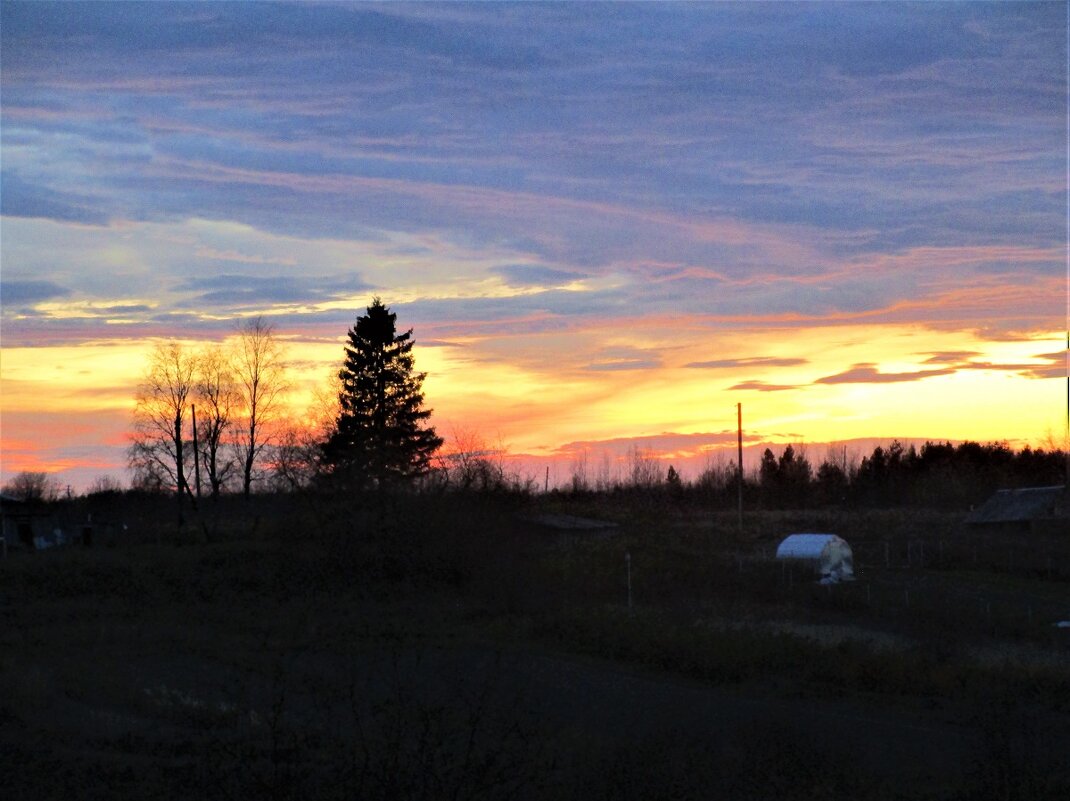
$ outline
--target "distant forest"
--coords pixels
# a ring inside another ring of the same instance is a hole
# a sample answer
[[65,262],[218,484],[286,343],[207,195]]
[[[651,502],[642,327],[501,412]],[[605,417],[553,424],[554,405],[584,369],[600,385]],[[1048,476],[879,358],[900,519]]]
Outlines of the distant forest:
[[[778,454],[766,448],[756,469],[744,470],[743,491],[745,508],[775,510],[837,507],[856,508],[912,507],[950,510],[967,509],[984,501],[997,489],[1063,485],[1067,474],[1067,458],[1064,450],[1028,447],[1014,451],[1006,443],[948,442],[927,442],[919,448],[894,441],[888,446],[879,446],[861,459],[833,446],[818,465],[809,458],[805,445],[788,445]],[[736,460],[713,462],[693,481],[684,480],[671,465],[665,472],[665,462],[636,450],[624,477],[614,481],[594,477],[585,462],[574,463],[570,486],[563,491],[582,494],[645,492],[659,493],[681,501],[700,502],[726,508],[735,507],[739,497],[739,478]]]
[[[1017,452],[1004,443],[926,443],[919,448],[896,441],[889,446],[879,446],[860,459],[832,447],[817,467],[808,457],[805,445],[788,445],[778,454],[767,448],[757,468],[745,471],[743,482],[744,505],[752,510],[909,507],[950,510],[967,509],[981,503],[998,489],[1064,485],[1068,460],[1063,450],[1025,447]],[[710,463],[695,480],[686,480],[664,460],[636,448],[624,473],[613,479],[595,476],[584,461],[573,463],[571,479],[564,487],[550,488],[551,493],[570,496],[637,494],[668,501],[734,508],[738,500],[739,482],[735,459]],[[538,494],[545,488],[532,477],[510,474],[500,456],[486,456],[486,451],[448,453],[437,458],[427,474],[396,491],[432,494],[455,493],[523,497]],[[296,476],[291,462],[276,460],[256,495],[331,494],[331,488],[319,481],[312,470]],[[44,473],[22,473],[3,487],[5,495],[32,501],[61,500],[60,488]],[[137,484],[126,492],[115,480],[103,479],[87,490],[86,496],[169,495],[174,491]]]
[[[778,455],[766,448],[757,470],[744,480],[744,499],[749,508],[788,509],[837,506],[889,508],[898,506],[943,509],[967,508],[980,503],[998,489],[1062,485],[1066,481],[1067,457],[1063,450],[1025,447],[1017,452],[1004,443],[982,444],[970,441],[957,444],[927,442],[919,449],[896,441],[887,447],[879,446],[856,463],[848,462],[845,451],[839,460],[831,453],[815,468],[804,452],[789,445]],[[693,485],[676,487],[677,493],[713,494],[727,505],[734,502],[739,491],[734,462],[727,467],[707,469]]]

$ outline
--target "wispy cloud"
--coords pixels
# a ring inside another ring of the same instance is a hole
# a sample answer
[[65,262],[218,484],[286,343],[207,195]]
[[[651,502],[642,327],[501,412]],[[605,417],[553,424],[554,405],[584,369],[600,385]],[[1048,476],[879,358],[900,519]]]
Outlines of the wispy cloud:
[[320,302],[340,297],[347,297],[366,292],[372,288],[357,276],[327,277],[282,275],[273,277],[233,274],[222,274],[191,279],[178,286],[176,291],[192,294],[189,298],[176,303],[176,308],[198,308],[223,306],[230,309],[277,304],[292,305]]
[[60,221],[104,226],[108,221],[108,215],[98,207],[99,200],[83,195],[54,190],[46,186],[33,184],[13,172],[6,172],[0,180],[3,186],[3,192],[0,196],[0,213],[7,217],[45,218]]
[[[997,372],[1010,381],[1056,376],[1060,363],[996,344],[1035,341],[1065,328],[1066,7],[1062,4],[878,4],[96,4],[0,2],[3,66],[2,319],[5,348],[110,341],[144,342],[155,336],[221,339],[243,315],[264,313],[292,337],[323,344],[339,338],[375,292],[397,310],[443,365],[442,398],[459,398],[463,364],[530,390],[552,383],[568,415],[539,400],[511,398],[502,414],[512,425],[526,414],[555,442],[612,418],[646,431],[678,427],[694,413],[657,388],[685,384],[694,397],[744,389],[772,415],[794,416],[793,397],[811,387],[883,386],[888,391],[952,373],[963,386]],[[837,339],[868,338],[869,349],[847,351],[811,341],[817,330]],[[887,338],[920,331],[935,342],[892,354]],[[489,419],[481,398],[467,398],[476,419]]]
[[724,359],[688,363],[683,366],[688,368],[705,369],[732,369],[754,367],[770,368],[777,367],[789,367],[807,364],[807,359],[792,357],[748,357],[750,358]]
[[11,305],[32,304],[50,299],[64,297],[70,294],[69,290],[50,281],[15,281],[0,281],[0,300],[9,310]]
[[823,377],[816,380],[816,384],[849,384],[853,383],[876,384],[916,381],[926,378],[940,376],[949,375],[955,372],[955,368],[951,368],[885,373],[880,371],[874,364],[858,364],[849,370],[833,375]]
[[929,354],[927,358],[922,362],[925,364],[959,364],[965,361],[983,355],[977,351],[946,351],[944,352]]
[[535,264],[520,264],[516,265],[507,265],[491,268],[490,273],[502,276],[510,285],[525,286],[559,286],[575,282],[584,279],[585,275]]
[[738,383],[728,388],[731,390],[746,390],[764,392],[778,392],[797,389],[798,385],[774,384],[758,380],[751,380]]

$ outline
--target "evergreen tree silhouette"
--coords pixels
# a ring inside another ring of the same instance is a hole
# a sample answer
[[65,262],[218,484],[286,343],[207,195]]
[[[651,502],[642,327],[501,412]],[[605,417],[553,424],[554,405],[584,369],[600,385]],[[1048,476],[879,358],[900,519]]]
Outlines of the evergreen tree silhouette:
[[400,335],[396,334],[396,316],[376,297],[372,304],[349,331],[343,366],[341,370],[340,410],[334,429],[324,447],[324,460],[331,473],[347,483],[361,488],[386,486],[411,480],[428,472],[430,458],[443,442],[432,427],[425,425],[432,411],[423,408],[422,383],[427,374],[414,372],[412,329]]

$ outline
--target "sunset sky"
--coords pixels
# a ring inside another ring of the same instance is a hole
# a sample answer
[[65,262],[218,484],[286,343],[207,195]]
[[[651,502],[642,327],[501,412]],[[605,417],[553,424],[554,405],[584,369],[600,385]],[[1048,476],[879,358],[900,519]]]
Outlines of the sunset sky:
[[376,295],[414,332],[417,363],[439,433],[473,432],[563,482],[577,456],[649,448],[692,471],[735,438],[736,403],[743,403],[748,446],[813,442],[818,462],[828,442],[900,438],[1062,443],[1066,413],[1067,241],[1067,4],[1051,3],[446,4],[2,3],[2,166],[0,240],[2,478],[41,469],[78,488],[105,473],[124,480],[133,393],[153,343],[171,337],[195,346],[232,335],[242,319],[263,314],[288,345],[298,419],[341,361],[343,335]]

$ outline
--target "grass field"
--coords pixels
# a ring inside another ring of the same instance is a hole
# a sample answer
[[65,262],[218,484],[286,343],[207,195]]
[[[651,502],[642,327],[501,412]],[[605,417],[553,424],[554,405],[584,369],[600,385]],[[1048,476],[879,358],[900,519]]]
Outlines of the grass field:
[[[0,755],[6,798],[832,798],[1033,799],[1070,797],[1070,631],[1053,625],[1070,617],[1070,537],[969,532],[958,515],[918,511],[749,513],[741,532],[734,514],[679,507],[664,498],[551,496],[532,499],[450,496],[338,501],[295,497],[228,511],[207,525],[176,530],[150,511],[132,520],[127,537],[106,547],[12,554],[0,563]],[[794,531],[829,531],[845,537],[854,548],[858,580],[828,587],[771,559],[780,538]],[[541,525],[545,515],[571,515],[613,522],[614,528],[572,529]]]

